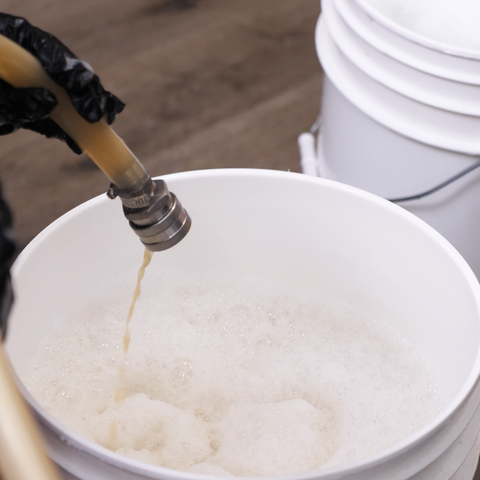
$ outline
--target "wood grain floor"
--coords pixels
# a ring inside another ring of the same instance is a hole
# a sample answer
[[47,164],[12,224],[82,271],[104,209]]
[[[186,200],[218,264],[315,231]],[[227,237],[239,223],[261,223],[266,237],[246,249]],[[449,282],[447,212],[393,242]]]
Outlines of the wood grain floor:
[[[314,27],[320,11],[318,0],[86,0],[80,2],[66,2],[62,0],[3,0],[3,11],[25,17],[33,24],[56,35],[78,56],[91,64],[106,88],[121,98],[127,105],[114,127],[153,176],[179,171],[223,167],[250,167],[299,171],[299,160],[296,142],[297,136],[311,125],[318,115],[322,73],[314,48]],[[15,215],[15,231],[21,248],[57,217],[86,200],[107,190],[109,182],[87,157],[74,155],[60,142],[46,139],[30,132],[22,131],[0,138],[0,177]]]

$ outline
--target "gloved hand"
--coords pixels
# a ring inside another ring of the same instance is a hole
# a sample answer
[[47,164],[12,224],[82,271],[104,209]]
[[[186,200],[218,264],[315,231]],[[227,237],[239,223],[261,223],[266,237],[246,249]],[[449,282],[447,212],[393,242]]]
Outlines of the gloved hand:
[[[25,19],[0,12],[0,33],[20,45],[36,57],[53,80],[65,89],[78,113],[91,124],[103,118],[111,125],[125,106],[116,96],[104,90],[97,75],[95,75],[90,66],[78,58],[54,36],[33,26]],[[0,79],[0,136],[12,133],[20,128],[28,129],[42,134],[49,138],[57,138],[65,142],[77,154],[82,152],[78,145],[48,116],[57,104],[55,96],[45,88],[15,88]]]
[[0,189],[0,338],[4,338],[6,333],[7,323],[7,319],[12,303],[13,297],[9,270],[14,258],[15,246],[12,237],[12,219],[9,207],[2,196],[1,187]]
[[[111,125],[125,106],[119,99],[104,89],[88,64],[80,60],[55,37],[29,24],[25,19],[6,14],[0,13],[0,33],[24,48],[36,57],[53,80],[65,89],[78,113],[91,124],[103,118]],[[12,133],[20,128],[30,129],[51,138],[57,138],[65,142],[76,153],[81,153],[81,149],[76,144],[49,116],[57,104],[54,94],[43,88],[15,88],[0,78],[0,136]],[[15,247],[11,233],[12,219],[9,207],[3,198],[0,187],[0,337],[4,339],[7,325],[7,319],[13,299],[9,270],[14,259]]]

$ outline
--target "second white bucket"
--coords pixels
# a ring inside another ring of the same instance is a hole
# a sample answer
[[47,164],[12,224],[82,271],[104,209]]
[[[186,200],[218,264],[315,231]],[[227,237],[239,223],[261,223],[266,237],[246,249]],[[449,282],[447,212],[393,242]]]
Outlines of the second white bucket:
[[[280,476],[283,480],[471,480],[477,462],[479,447],[476,440],[480,426],[480,287],[472,271],[454,248],[427,224],[405,210],[369,193],[332,181],[284,172],[233,169],[189,172],[164,177],[170,189],[176,193],[192,217],[192,230],[177,247],[155,255],[145,278],[157,290],[161,274],[176,272],[174,278],[189,278],[193,272],[226,272],[232,275],[250,275],[262,277],[271,285],[280,282],[290,289],[294,287],[319,294],[327,291],[376,318],[386,318],[440,369],[446,387],[446,407],[423,428],[381,452],[351,463],[304,474]],[[121,294],[129,299],[142,255],[142,247],[128,226],[118,204],[102,196],[79,207],[52,224],[23,251],[13,270],[17,300],[10,320],[7,349],[16,372],[22,379],[34,352],[45,338],[78,312],[100,302],[106,307]],[[143,463],[117,454],[77,434],[47,412],[20,383],[22,391],[41,424],[52,458],[62,467],[66,479],[97,480],[205,480],[205,476],[177,471]],[[283,380],[286,372],[278,370],[278,378]],[[327,365],[312,365],[313,369],[323,369]]]
[[[465,169],[477,165],[480,152],[480,103],[480,59],[470,52],[453,49],[448,50],[432,41],[423,40],[388,21],[379,21],[380,15],[372,15],[371,9],[362,0],[322,0],[322,15],[317,25],[316,38],[317,51],[326,75],[322,100],[322,121],[318,144],[318,174],[374,193],[388,199],[396,199],[420,194],[442,183]],[[480,180],[480,169],[476,169],[442,189],[421,199],[399,203],[426,221],[446,237],[459,251],[480,278]]]

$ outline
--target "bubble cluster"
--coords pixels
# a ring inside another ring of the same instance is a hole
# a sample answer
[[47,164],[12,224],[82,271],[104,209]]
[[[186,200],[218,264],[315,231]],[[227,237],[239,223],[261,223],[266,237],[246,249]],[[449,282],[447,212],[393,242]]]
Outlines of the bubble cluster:
[[297,474],[352,461],[377,452],[403,439],[423,426],[442,410],[442,402],[438,384],[426,360],[388,323],[369,316],[330,296],[273,289],[251,279],[235,279],[223,277],[194,276],[173,286],[161,280],[140,298],[130,325],[131,341],[125,361],[124,402],[115,402],[119,368],[124,362],[122,339],[128,305],[99,307],[75,318],[44,342],[24,380],[30,391],[43,407],[66,425],[87,438],[127,457],[173,469],[217,476],[265,476]]

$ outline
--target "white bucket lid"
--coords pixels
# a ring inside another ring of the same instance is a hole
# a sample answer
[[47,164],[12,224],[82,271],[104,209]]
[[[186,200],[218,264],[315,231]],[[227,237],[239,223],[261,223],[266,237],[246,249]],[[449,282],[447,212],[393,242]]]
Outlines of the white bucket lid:
[[322,12],[329,32],[336,44],[344,54],[349,59],[360,69],[375,80],[399,93],[422,103],[445,110],[468,115],[480,116],[480,86],[456,81],[433,75],[412,67],[382,52],[359,36],[357,32],[351,28],[337,10],[333,0],[324,0],[322,6]]
[[439,41],[420,34],[403,26],[400,24],[395,22],[386,16],[365,0],[354,0],[358,5],[362,9],[372,18],[377,22],[383,25],[388,29],[405,38],[421,46],[449,55],[472,59],[480,60],[480,52],[473,49],[464,48]]
[[421,36],[402,27],[391,21],[362,0],[334,0],[335,6],[346,23],[361,37],[379,51],[407,65],[430,74],[449,79],[476,85],[480,85],[480,53],[473,51],[448,46]]
[[317,51],[324,70],[330,79],[341,92],[347,98],[359,109],[383,125],[405,136],[429,145],[453,151],[474,155],[480,154],[480,117],[459,114],[430,106],[403,95],[383,85],[366,74],[360,69],[338,48],[327,27],[322,14],[317,24],[316,33],[316,41]]

